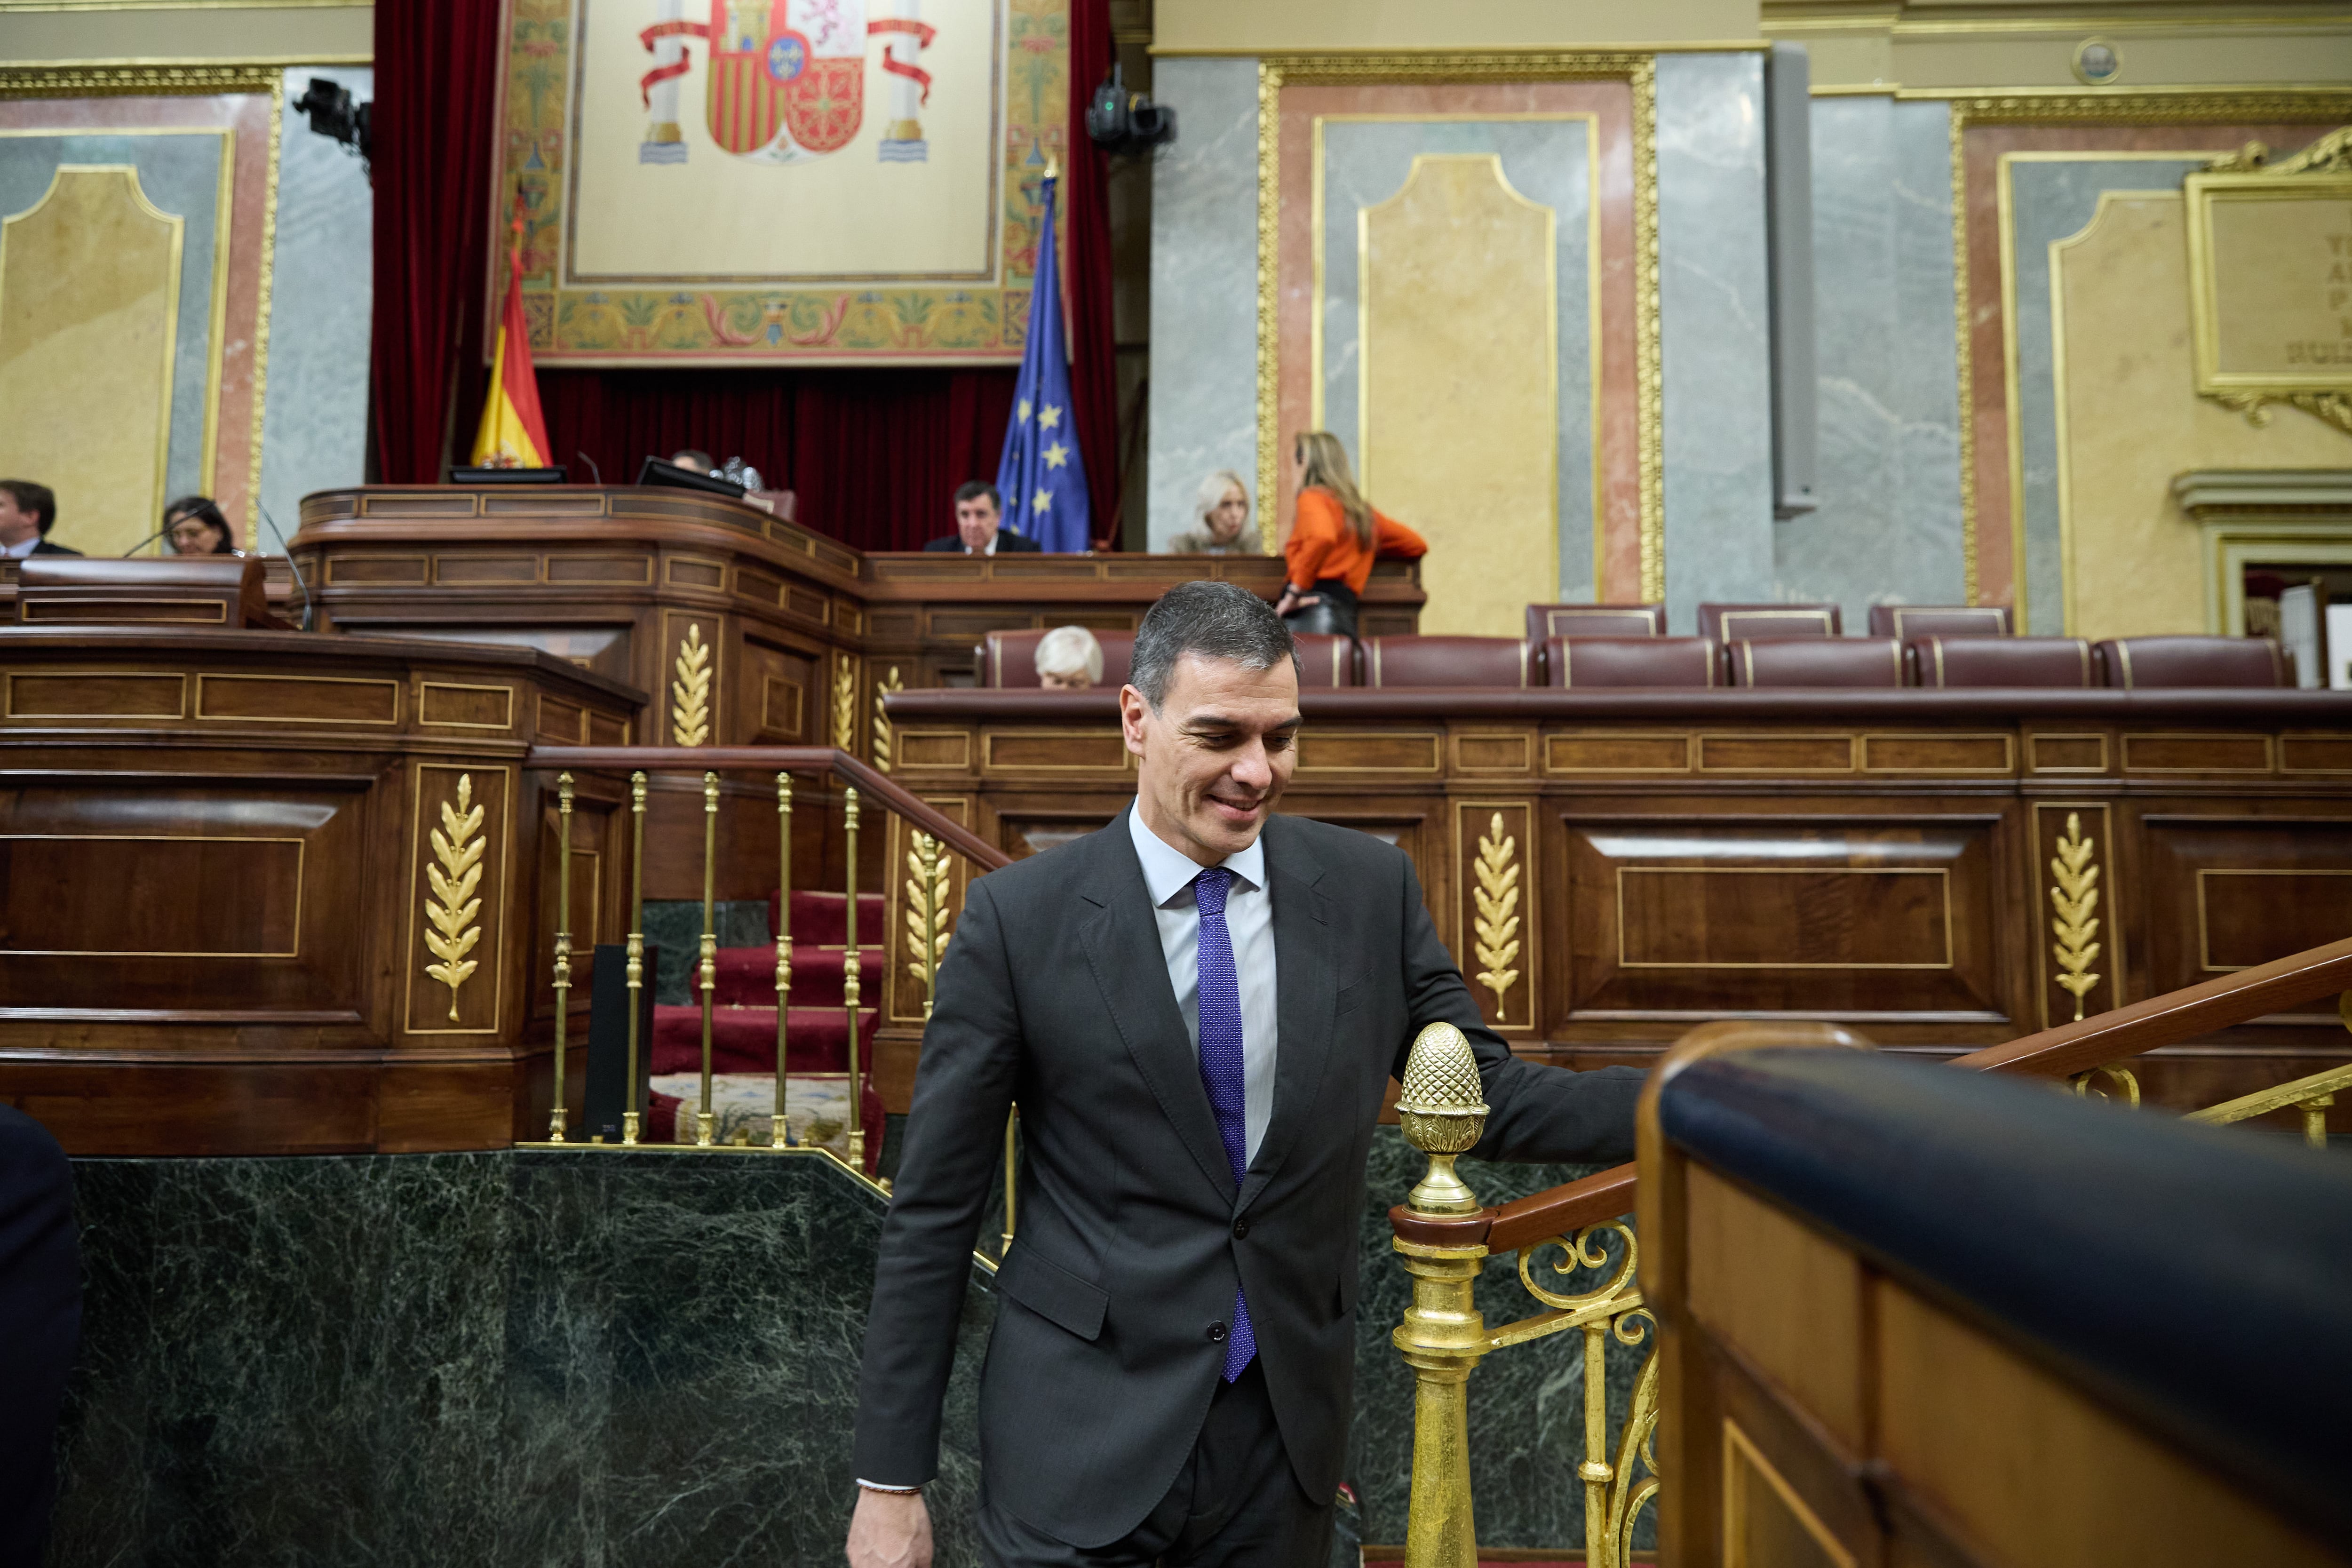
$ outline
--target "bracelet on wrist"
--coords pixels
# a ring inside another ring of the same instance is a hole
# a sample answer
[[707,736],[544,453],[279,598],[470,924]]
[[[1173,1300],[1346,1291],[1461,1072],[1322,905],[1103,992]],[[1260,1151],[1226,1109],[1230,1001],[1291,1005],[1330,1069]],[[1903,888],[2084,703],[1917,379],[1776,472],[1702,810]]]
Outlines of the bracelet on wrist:
[[856,1484],[861,1489],[887,1495],[901,1496],[919,1496],[924,1489],[921,1484],[910,1486],[898,1486],[875,1483],[859,1479]]

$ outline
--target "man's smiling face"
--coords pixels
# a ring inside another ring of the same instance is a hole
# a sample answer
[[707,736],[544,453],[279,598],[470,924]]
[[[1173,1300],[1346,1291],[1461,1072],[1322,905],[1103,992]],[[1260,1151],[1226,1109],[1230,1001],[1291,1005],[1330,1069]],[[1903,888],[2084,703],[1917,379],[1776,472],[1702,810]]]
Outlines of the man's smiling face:
[[1120,702],[1126,746],[1139,760],[1138,813],[1154,835],[1202,866],[1216,864],[1254,844],[1287,783],[1295,763],[1295,738],[1300,722],[1297,678],[1292,660],[1284,658],[1264,669],[1249,669],[1237,661],[1186,654],[1176,661],[1161,706],[1156,712],[1135,686],[1122,688]]

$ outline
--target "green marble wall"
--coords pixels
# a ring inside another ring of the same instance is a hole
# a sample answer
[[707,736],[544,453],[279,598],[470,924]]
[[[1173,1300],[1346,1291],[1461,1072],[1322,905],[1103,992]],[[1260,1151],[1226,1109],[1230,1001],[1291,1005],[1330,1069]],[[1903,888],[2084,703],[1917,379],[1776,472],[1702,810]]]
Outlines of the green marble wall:
[[[825,1161],[753,1154],[560,1154],[494,1152],[410,1156],[77,1162],[87,1281],[84,1348],[61,1436],[64,1487],[48,1561],[57,1568],[409,1568],[836,1563],[853,1487],[846,1457],[857,1357],[883,1210],[880,1199]],[[1564,1335],[1493,1356],[1473,1376],[1473,1448],[1480,1538],[1495,1547],[1580,1545],[1581,1342]],[[1377,1142],[1361,1231],[1364,1273],[1354,1455],[1363,1541],[1402,1541],[1410,1458],[1411,1381],[1387,1338],[1406,1300],[1384,1216],[1419,1173],[1419,1162],[1391,1128]],[[933,1510],[942,1568],[978,1563],[971,1531],[977,1373],[993,1310],[985,1270],[973,1271]],[[1464,1175],[1494,1203],[1586,1173],[1586,1168],[1486,1166],[1464,1161]],[[1481,1292],[1491,1322],[1538,1310],[1499,1261]],[[1638,1352],[1616,1350],[1610,1369],[1620,1414]]]

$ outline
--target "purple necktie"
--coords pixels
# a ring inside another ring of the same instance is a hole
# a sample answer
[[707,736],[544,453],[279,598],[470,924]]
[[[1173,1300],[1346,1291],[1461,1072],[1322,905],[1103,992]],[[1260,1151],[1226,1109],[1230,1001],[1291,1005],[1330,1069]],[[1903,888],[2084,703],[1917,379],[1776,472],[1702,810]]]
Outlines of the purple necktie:
[[[1224,911],[1234,873],[1217,867],[1201,872],[1192,884],[1201,922],[1197,948],[1197,980],[1200,1071],[1236,1186],[1242,1184],[1247,1165],[1244,1052],[1237,969]],[[1255,1352],[1255,1336],[1244,1293],[1237,1289],[1223,1376],[1229,1384],[1242,1373]]]

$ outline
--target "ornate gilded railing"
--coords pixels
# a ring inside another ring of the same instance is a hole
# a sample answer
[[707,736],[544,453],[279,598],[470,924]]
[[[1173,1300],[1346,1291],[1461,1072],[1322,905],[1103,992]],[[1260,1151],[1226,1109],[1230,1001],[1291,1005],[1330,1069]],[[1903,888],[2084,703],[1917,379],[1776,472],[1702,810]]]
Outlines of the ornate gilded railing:
[[[862,1087],[871,1064],[860,1062],[861,960],[859,921],[861,813],[869,803],[903,820],[908,829],[904,942],[893,943],[888,931],[872,933],[886,951],[897,945],[924,995],[924,1017],[952,928],[950,853],[962,857],[977,873],[1009,864],[1009,857],[845,751],[816,747],[533,747],[525,766],[555,773],[559,845],[552,959],[554,1094],[544,1146],[573,1144],[567,1098],[574,940],[572,889],[574,811],[581,775],[627,775],[629,887],[625,981],[628,996],[625,1092],[618,1148],[644,1148],[640,1065],[652,1042],[641,1039],[641,997],[646,985],[645,913],[646,824],[651,778],[662,773],[701,775],[701,919],[691,989],[700,992],[700,1070],[692,1148],[716,1147],[713,1098],[714,1005],[718,985],[717,871],[722,776],[751,773],[774,781],[778,846],[774,984],[776,1023],[774,1100],[768,1149],[794,1148],[787,1120],[793,945],[791,932],[795,775],[814,775],[839,789],[843,846],[841,888],[845,901],[843,1001],[847,1049],[847,1165],[863,1173],[869,1130],[864,1124]],[[464,897],[453,880],[446,902]],[[739,1132],[737,1147],[752,1147]]]
[[[1468,1376],[1486,1353],[1570,1330],[1585,1334],[1583,1485],[1587,1568],[1624,1568],[1641,1512],[1662,1485],[1654,1443],[1658,1393],[1655,1346],[1640,1368],[1612,1458],[1602,1352],[1609,1342],[1643,1343],[1650,1320],[1638,1287],[1638,1238],[1622,1218],[1636,1209],[1636,1167],[1627,1163],[1495,1209],[1484,1209],[1452,1169],[1456,1156],[1476,1144],[1486,1111],[1474,1058],[1458,1031],[1442,1023],[1424,1029],[1411,1051],[1398,1111],[1407,1141],[1431,1157],[1430,1172],[1390,1218],[1414,1297],[1392,1339],[1416,1374],[1413,1466],[1405,1559],[1408,1568],[1473,1568],[1476,1558],[1466,1439]],[[2137,1105],[2141,1090],[2132,1058],[2333,996],[2338,1016],[2352,1031],[2352,940],[2346,940],[1952,1059],[1950,1066],[2041,1076]],[[2270,1089],[2186,1113],[2186,1120],[2226,1124],[2291,1109],[2300,1110],[2305,1141],[2325,1147],[2327,1112],[2337,1091],[2352,1088],[2352,1060]],[[1471,1296],[1488,1257],[1517,1252],[1521,1283],[1549,1310],[1489,1329]],[[2095,881],[2077,875],[2058,905],[2060,959],[2083,973],[2096,958]],[[1565,1267],[1610,1270],[1596,1289],[1570,1296],[1537,1285],[1532,1268],[1547,1247],[1562,1248]],[[1822,1032],[1825,1043],[1861,1043],[1827,1025],[1790,1024],[1776,1029]],[[2072,874],[2086,868],[2088,856],[2061,840],[2061,860]],[[1621,1237],[1623,1252],[1612,1270],[1602,1242]]]
[[[1571,1331],[1583,1336],[1585,1459],[1577,1472],[1585,1492],[1586,1563],[1592,1568],[1617,1568],[1628,1561],[1639,1515],[1661,1485],[1652,1436],[1656,1418],[1658,1366],[1654,1343],[1638,1372],[1612,1461],[1607,1458],[1610,1418],[1605,1362],[1611,1342],[1635,1347],[1651,1339],[1652,1321],[1635,1284],[1638,1238],[1622,1217],[1633,1208],[1632,1166],[1623,1167],[1496,1209],[1486,1209],[1454,1171],[1454,1160],[1476,1143],[1487,1116],[1475,1056],[1458,1029],[1440,1022],[1423,1029],[1412,1048],[1397,1110],[1407,1140],[1431,1158],[1428,1173],[1391,1216],[1396,1248],[1412,1282],[1412,1300],[1392,1339],[1416,1374],[1415,1419],[1406,1563],[1428,1568],[1474,1568],[1477,1559],[1467,1446],[1467,1382],[1481,1358],[1493,1352]],[[1490,1329],[1473,1296],[1487,1258],[1515,1252],[1520,1283],[1546,1310]],[[1546,1247],[1564,1253],[1559,1270],[1601,1269],[1606,1279],[1591,1289],[1569,1294],[1538,1283],[1534,1269]],[[1622,1247],[1613,1261],[1606,1243],[1612,1236]]]

